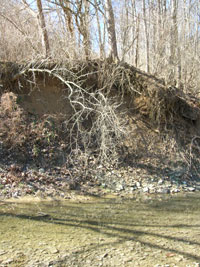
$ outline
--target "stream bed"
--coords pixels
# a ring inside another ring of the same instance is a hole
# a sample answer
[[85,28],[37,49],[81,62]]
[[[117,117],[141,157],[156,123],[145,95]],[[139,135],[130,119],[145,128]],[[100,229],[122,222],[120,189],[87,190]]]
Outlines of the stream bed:
[[45,201],[27,200],[14,200],[0,202],[0,267],[11,266],[15,267],[50,266],[74,266],[78,267],[89,266],[153,266],[158,267],[185,266],[200,266],[200,193],[187,193],[174,196],[166,195],[153,197],[148,195],[140,197],[114,197],[108,196],[103,198],[93,197],[87,199],[67,200],[61,201],[57,200]]

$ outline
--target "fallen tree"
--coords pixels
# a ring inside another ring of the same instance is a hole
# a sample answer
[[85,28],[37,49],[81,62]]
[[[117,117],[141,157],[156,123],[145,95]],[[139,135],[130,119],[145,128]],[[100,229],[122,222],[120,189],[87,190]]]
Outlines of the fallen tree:
[[23,153],[27,158],[40,162],[48,161],[50,154],[57,164],[61,157],[62,165],[67,161],[74,165],[75,160],[80,158],[86,169],[91,161],[109,165],[130,164],[144,158],[151,158],[154,154],[159,159],[181,157],[187,166],[187,170],[195,169],[198,174],[197,168],[200,149],[199,133],[200,129],[200,100],[190,95],[186,94],[178,88],[165,84],[165,82],[134,67],[124,63],[111,63],[107,61],[94,60],[85,62],[67,62],[61,65],[45,61],[26,64],[0,63],[1,102],[1,121],[0,125],[1,133],[1,140],[6,148],[10,151],[18,150],[18,154]]

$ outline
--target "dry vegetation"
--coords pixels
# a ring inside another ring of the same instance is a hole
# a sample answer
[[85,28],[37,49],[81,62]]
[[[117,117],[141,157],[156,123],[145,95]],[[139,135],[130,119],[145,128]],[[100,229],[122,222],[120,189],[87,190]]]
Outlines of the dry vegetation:
[[135,166],[144,162],[152,162],[152,164],[167,166],[174,162],[178,162],[184,165],[188,174],[199,173],[199,161],[200,145],[199,141],[200,119],[200,107],[199,100],[189,95],[185,94],[179,88],[166,86],[162,81],[135,68],[124,63],[111,63],[97,60],[93,61],[67,62],[63,65],[57,65],[49,62],[37,63],[26,65],[2,65],[1,75],[10,82],[1,82],[7,86],[1,90],[0,128],[2,148],[10,159],[22,163],[36,164],[47,168],[58,165],[75,166],[81,166],[85,169],[95,168],[100,164],[107,166]]
[[6,4],[3,0],[0,15],[1,35],[0,48],[0,92],[1,96],[0,121],[1,161],[9,165],[14,161],[24,164],[34,164],[47,168],[58,165],[78,166],[85,170],[99,165],[110,166],[129,165],[134,166],[143,162],[149,162],[158,166],[167,166],[176,162],[185,166],[186,173],[194,173],[199,175],[200,129],[199,71],[199,30],[198,1],[137,1],[131,0],[117,1],[115,6],[111,0],[99,1],[77,1],[37,0],[34,5],[25,0],[10,0]]

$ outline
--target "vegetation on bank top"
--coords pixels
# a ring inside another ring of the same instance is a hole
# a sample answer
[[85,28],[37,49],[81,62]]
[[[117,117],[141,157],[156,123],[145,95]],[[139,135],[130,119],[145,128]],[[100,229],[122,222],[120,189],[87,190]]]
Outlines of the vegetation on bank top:
[[76,162],[85,169],[101,164],[114,166],[125,165],[156,159],[158,166],[162,160],[167,164],[175,161],[183,163],[187,174],[195,172],[199,176],[199,147],[200,115],[199,92],[199,30],[198,1],[178,1],[174,0],[144,1],[133,0],[119,1],[104,0],[98,1],[77,1],[37,0],[34,5],[27,0],[10,0],[3,3],[0,15],[0,31],[1,37],[0,48],[0,90],[1,94],[0,117],[1,160],[10,164],[16,161],[22,164],[35,164],[39,166],[62,165],[71,166]]
[[200,128],[200,112],[199,99],[185,93],[179,88],[167,85],[161,80],[136,68],[125,63],[114,63],[104,60],[91,60],[89,61],[76,61],[63,64],[57,64],[48,62],[23,64],[1,63],[1,104],[0,108],[1,120],[0,124],[1,132],[1,142],[5,152],[9,157],[21,162],[34,162],[38,164],[54,165],[71,164],[75,161],[80,161],[85,167],[90,166],[90,161],[94,160],[96,164],[116,165],[127,164],[156,156],[157,159],[169,161],[175,159],[180,158],[187,167],[188,172],[193,171],[198,172],[199,139],[198,135]]

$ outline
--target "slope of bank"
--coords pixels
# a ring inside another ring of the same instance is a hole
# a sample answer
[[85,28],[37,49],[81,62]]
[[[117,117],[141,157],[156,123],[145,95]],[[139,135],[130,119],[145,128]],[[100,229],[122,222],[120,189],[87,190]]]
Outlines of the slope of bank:
[[178,88],[167,85],[162,81],[129,65],[123,63],[111,64],[105,61],[95,60],[87,62],[67,62],[61,65],[49,62],[39,62],[24,64],[1,62],[0,67],[1,100],[0,113],[0,191],[1,197],[16,197],[28,194],[67,197],[69,190],[79,190],[83,193],[99,194],[109,192],[132,193],[136,192],[153,193],[176,193],[182,191],[195,191],[200,189],[199,177],[200,171],[199,157],[200,149],[200,100],[190,94],[187,94]]

